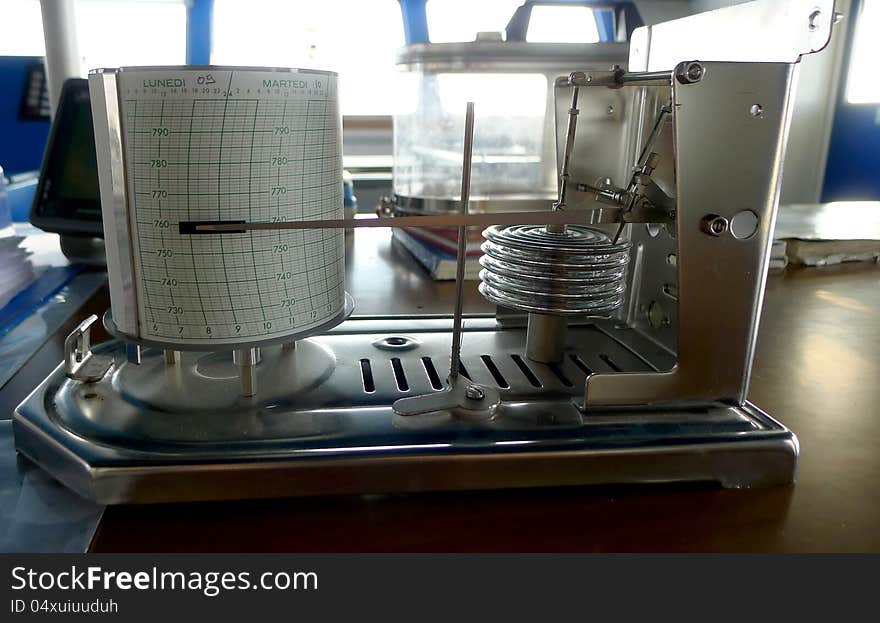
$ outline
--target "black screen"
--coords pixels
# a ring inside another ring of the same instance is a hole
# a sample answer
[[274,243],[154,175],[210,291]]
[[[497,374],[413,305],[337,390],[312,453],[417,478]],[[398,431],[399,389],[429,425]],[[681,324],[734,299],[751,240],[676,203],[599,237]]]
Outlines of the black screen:
[[102,235],[101,211],[93,127],[87,79],[71,79],[65,83],[56,118],[53,124],[42,165],[39,183],[31,216],[31,222],[45,230],[69,234]]

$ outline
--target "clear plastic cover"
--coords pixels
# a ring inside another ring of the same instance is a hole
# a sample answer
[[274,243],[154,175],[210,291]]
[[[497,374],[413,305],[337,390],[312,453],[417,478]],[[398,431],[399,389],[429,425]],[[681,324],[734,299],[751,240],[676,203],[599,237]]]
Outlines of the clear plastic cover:
[[548,108],[547,78],[539,73],[437,73],[416,72],[402,75],[400,102],[410,102],[409,110],[399,112],[394,118],[394,191],[397,195],[422,198],[457,199],[460,194],[464,117],[466,101],[474,101],[476,117],[474,137],[471,189],[471,199],[509,198],[514,196],[551,197],[555,192],[555,151],[552,108]]

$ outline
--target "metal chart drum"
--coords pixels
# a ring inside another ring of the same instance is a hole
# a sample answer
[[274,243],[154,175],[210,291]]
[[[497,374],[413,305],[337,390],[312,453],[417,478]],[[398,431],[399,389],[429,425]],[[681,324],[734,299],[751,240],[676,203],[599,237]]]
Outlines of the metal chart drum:
[[335,73],[300,70],[268,70],[190,67],[99,70],[90,76],[98,140],[112,306],[111,330],[125,338],[171,349],[225,350],[294,340],[297,336],[339,322],[345,314],[343,231],[329,230],[298,232],[254,232],[218,237],[182,236],[177,229],[180,221],[209,219],[283,221],[343,217],[341,132]]

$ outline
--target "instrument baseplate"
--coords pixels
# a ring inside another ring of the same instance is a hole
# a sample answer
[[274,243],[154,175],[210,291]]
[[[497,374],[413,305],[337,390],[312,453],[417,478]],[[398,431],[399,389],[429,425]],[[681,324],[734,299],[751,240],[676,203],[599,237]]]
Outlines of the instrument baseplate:
[[500,329],[493,319],[469,321],[463,344],[463,370],[474,382],[497,388],[503,401],[492,418],[476,420],[440,413],[406,417],[393,414],[391,403],[400,398],[441,390],[449,359],[448,320],[349,321],[327,334],[300,342],[295,349],[266,349],[257,370],[260,393],[250,399],[239,396],[230,353],[184,352],[178,364],[166,366],[161,351],[145,350],[140,367],[127,361],[123,342],[113,341],[97,346],[93,352],[114,356],[114,370],[97,384],[66,379],[61,365],[15,410],[15,448],[79,494],[105,504],[567,485],[707,481],[731,488],[790,483],[796,474],[798,446],[795,434],[752,405],[582,411],[577,406],[587,372],[644,371],[672,364],[669,355],[645,345],[632,330],[602,324],[571,327],[572,343],[591,345],[589,352],[568,350],[564,362],[552,367],[526,360],[522,355],[523,329]]

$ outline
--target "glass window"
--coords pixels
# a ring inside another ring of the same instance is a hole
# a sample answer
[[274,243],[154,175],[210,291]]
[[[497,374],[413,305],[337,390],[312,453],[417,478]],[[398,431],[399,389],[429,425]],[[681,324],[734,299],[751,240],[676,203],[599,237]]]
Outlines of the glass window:
[[[429,35],[431,42],[473,42],[479,32],[503,32],[516,9],[523,4],[524,0],[428,0],[426,7]],[[527,38],[528,42],[576,42],[591,43],[600,41],[597,25],[592,9],[581,6],[537,5],[531,8]]]
[[186,6],[182,1],[130,0],[77,0],[77,17],[78,44],[85,72],[94,68],[139,65],[178,65],[186,63]]
[[880,28],[880,0],[862,0],[861,9],[858,18],[848,71],[846,91],[846,102],[854,104],[873,104],[880,103],[880,83],[877,79],[877,60],[880,56],[880,37],[876,36]]
[[[78,43],[83,76],[92,68],[131,65],[165,65],[186,63],[186,8],[182,0],[78,0],[76,7]],[[43,56],[45,52],[39,0],[4,0],[4,14],[0,22],[0,55]]]
[[474,41],[478,32],[494,31],[503,32],[516,9],[525,0],[428,0],[426,7],[426,14],[428,25],[429,37],[432,42],[467,42]]
[[39,0],[6,0],[3,5],[3,14],[0,20],[0,56],[41,56],[45,54],[43,37],[41,14]]
[[341,108],[344,115],[389,115],[394,108],[395,51],[404,44],[402,19],[398,3],[394,0],[322,0],[318,2],[311,0],[215,0],[211,62],[220,65],[297,67],[332,70],[339,72]]
[[594,43],[600,41],[597,24],[592,9],[582,6],[538,5],[532,7],[526,39],[529,42],[555,42]]

